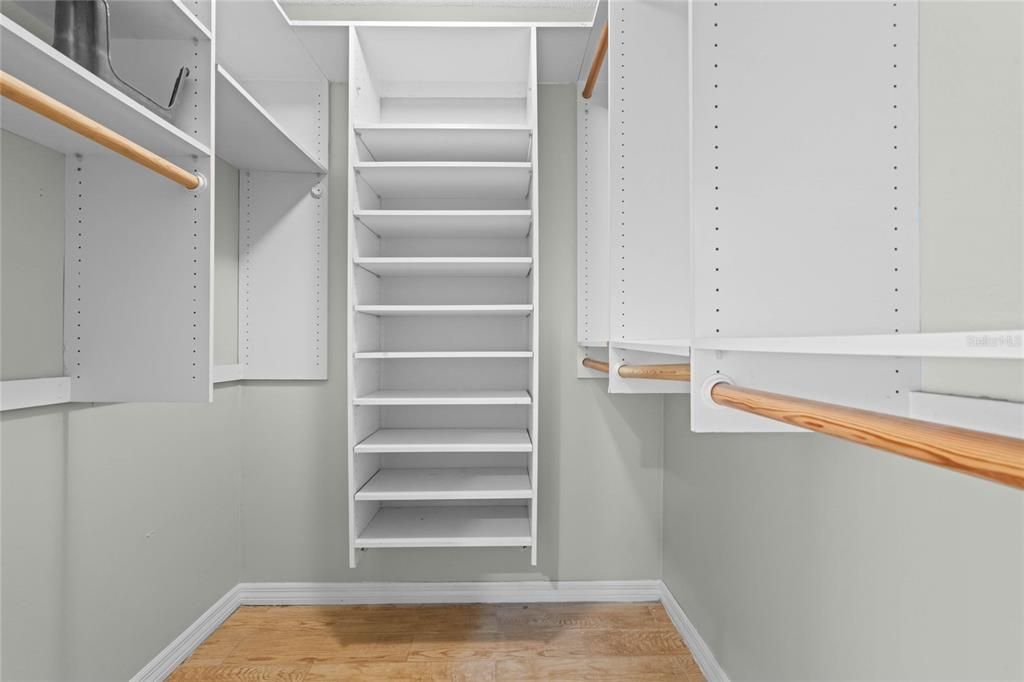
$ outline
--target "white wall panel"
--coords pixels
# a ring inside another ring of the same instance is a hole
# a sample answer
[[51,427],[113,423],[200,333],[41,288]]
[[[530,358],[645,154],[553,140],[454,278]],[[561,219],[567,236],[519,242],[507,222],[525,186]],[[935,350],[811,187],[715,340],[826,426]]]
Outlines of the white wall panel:
[[[209,376],[211,361],[211,331],[212,227],[210,191],[193,193],[120,157],[100,155],[67,158],[65,265],[65,373],[71,377],[71,400],[77,402],[180,401],[210,401],[212,392]],[[210,177],[209,161],[175,157],[172,162]]]
[[[692,47],[693,106],[693,252],[696,337],[779,336],[914,332],[918,329],[917,6],[912,2],[699,2],[693,5]],[[698,351],[694,353],[695,386],[714,371],[722,371],[741,385],[888,411],[905,408],[906,391],[917,383],[917,360],[820,358]],[[693,400],[693,430],[755,431],[789,429],[766,420]]]
[[609,330],[611,340],[691,337],[691,324],[688,153],[687,3],[659,0],[640,0],[609,3],[609,38],[610,186],[609,199],[611,292]]
[[314,174],[247,171],[240,178],[240,245],[239,356],[246,379],[326,379],[327,307],[327,204],[326,181]]
[[604,345],[609,339],[609,243],[610,239],[608,210],[609,200],[609,122],[607,92],[607,83],[600,83],[591,99],[585,100],[580,95],[577,106],[577,340],[582,345]]

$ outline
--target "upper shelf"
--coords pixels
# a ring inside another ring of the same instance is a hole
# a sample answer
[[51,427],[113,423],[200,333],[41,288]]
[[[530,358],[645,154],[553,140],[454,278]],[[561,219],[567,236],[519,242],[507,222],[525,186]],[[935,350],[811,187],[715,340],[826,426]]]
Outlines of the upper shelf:
[[912,357],[995,359],[1009,359],[1024,360],[1024,330],[1009,330],[937,333],[832,336],[794,337],[710,338],[693,339],[693,348],[700,350],[713,350],[776,353]]
[[689,356],[691,341],[687,339],[655,339],[651,340],[611,340],[608,345],[618,349],[670,355]]
[[488,304],[444,305],[413,305],[374,304],[370,305],[354,305],[355,312],[378,316],[529,316],[533,311],[533,304]]
[[502,163],[488,162],[359,162],[354,165],[355,171],[381,198],[446,199],[456,198],[493,199],[523,199],[528,195],[531,175],[531,164],[527,162]]
[[[7,17],[0,15],[0,65],[4,71],[146,148],[164,157],[209,156],[209,148],[65,56]],[[110,150],[5,98],[0,105],[0,118],[4,129],[65,154],[114,154]]]
[[355,264],[379,276],[404,276],[408,277],[431,276],[493,277],[525,277],[532,269],[532,257],[458,257],[450,258],[428,257],[370,257],[354,259]]
[[438,238],[522,238],[528,236],[532,220],[531,210],[356,210],[354,214],[355,219],[379,236],[390,238],[417,238],[421,237]]
[[223,67],[218,65],[217,70],[216,120],[217,124],[217,154],[236,167],[245,170],[324,173],[327,169],[285,131],[281,126]]
[[524,162],[530,159],[531,129],[527,126],[476,124],[454,125],[437,124],[432,125],[370,124],[355,126],[355,132],[374,161],[451,161],[474,162]]

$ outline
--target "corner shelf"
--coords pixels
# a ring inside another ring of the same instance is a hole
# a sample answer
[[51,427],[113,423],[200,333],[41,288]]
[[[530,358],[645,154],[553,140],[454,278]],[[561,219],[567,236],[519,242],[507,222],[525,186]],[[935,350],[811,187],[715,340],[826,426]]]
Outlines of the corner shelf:
[[532,221],[532,212],[528,210],[358,210],[353,213],[355,219],[380,237],[393,238],[415,237],[420,238],[525,238],[529,233]]
[[533,304],[513,304],[501,305],[479,304],[476,305],[354,305],[355,312],[378,316],[517,316],[529,316],[533,310]]
[[386,389],[355,397],[353,403],[358,406],[412,406],[416,405],[427,406],[482,405],[532,405],[532,398],[527,390],[449,390],[445,389],[433,390]]
[[[209,148],[51,47],[7,17],[0,15],[0,62],[6,72],[163,157],[210,156]],[[65,154],[94,154],[115,155],[112,151],[5,98],[0,108],[4,129]]]
[[357,177],[367,183],[378,196],[388,198],[438,199],[443,198],[512,199],[523,200],[529,193],[532,164],[528,162],[359,162],[352,165]]
[[468,452],[472,453],[491,452],[531,452],[532,446],[528,431],[523,429],[382,429],[375,432],[355,446],[354,450],[357,454],[380,453],[393,453]]
[[268,111],[253,98],[222,66],[217,66],[217,154],[235,167],[246,170],[259,170],[289,172],[324,173],[328,170],[287,133]]
[[532,545],[530,522],[527,506],[454,506],[416,507],[382,507],[354,541],[355,548],[416,547],[524,547]]
[[474,467],[470,468],[385,468],[378,471],[355,495],[356,501],[486,500],[529,499],[532,495],[532,488],[526,467]]
[[393,124],[365,124],[354,126],[355,133],[373,159],[378,162],[401,161],[496,162],[529,161],[532,131],[530,127],[522,125],[456,124],[427,124],[415,125]]
[[428,257],[368,257],[354,259],[355,264],[370,272],[379,276],[408,276],[413,277],[434,276],[445,277],[449,276],[464,277],[526,277],[532,268],[533,261],[532,257],[462,257],[450,258]]

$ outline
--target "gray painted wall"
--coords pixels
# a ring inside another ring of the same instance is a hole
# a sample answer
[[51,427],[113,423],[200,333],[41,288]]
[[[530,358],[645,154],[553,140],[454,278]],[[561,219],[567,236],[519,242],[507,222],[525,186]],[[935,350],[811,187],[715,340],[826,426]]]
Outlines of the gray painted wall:
[[[1023,679],[1024,667],[1024,493],[816,434],[700,435],[689,432],[689,397],[670,397],[665,403],[664,579],[733,680]],[[1024,324],[1022,196],[1022,135],[1024,3],[922,2],[920,11],[922,327],[926,331],[1021,328]],[[1024,400],[1024,370],[1018,362],[926,362],[923,383],[926,390]]]
[[345,388],[345,307],[346,217],[345,188],[347,91],[344,86],[331,86],[331,144],[330,225],[330,321],[329,380],[325,382],[260,382],[245,384],[243,444],[245,580],[329,580],[610,579],[659,578],[661,570],[661,398],[656,396],[609,397],[602,382],[575,380],[575,121],[576,93],[573,85],[541,86],[539,102],[540,193],[540,254],[541,376],[539,566],[529,566],[529,553],[518,550],[381,550],[366,553],[356,571],[347,567]]

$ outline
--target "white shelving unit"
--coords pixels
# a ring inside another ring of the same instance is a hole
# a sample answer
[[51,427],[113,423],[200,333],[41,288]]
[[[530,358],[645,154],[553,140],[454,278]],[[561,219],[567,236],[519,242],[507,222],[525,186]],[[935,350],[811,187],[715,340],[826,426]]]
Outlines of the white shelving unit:
[[349,251],[350,366],[349,451],[350,559],[354,566],[362,548],[510,546],[528,548],[536,562],[537,375],[536,35],[532,28],[433,25],[352,27],[349,32],[350,103]]
[[[188,67],[173,111],[160,114],[51,47],[53,2],[14,2],[0,18],[0,64],[4,71],[187,170],[206,176],[208,187],[193,193],[5,98],[0,106],[2,127],[66,155],[64,376],[2,383],[0,408],[11,409],[63,402],[210,401],[213,383],[264,378],[326,379],[326,236],[327,82],[305,50],[275,0],[216,4],[207,0],[148,0],[110,3],[110,46],[118,73],[155,99],[165,100],[180,67]],[[212,355],[213,202],[217,187],[213,157],[220,156],[245,172],[240,194],[240,322],[239,364],[214,366]]]

